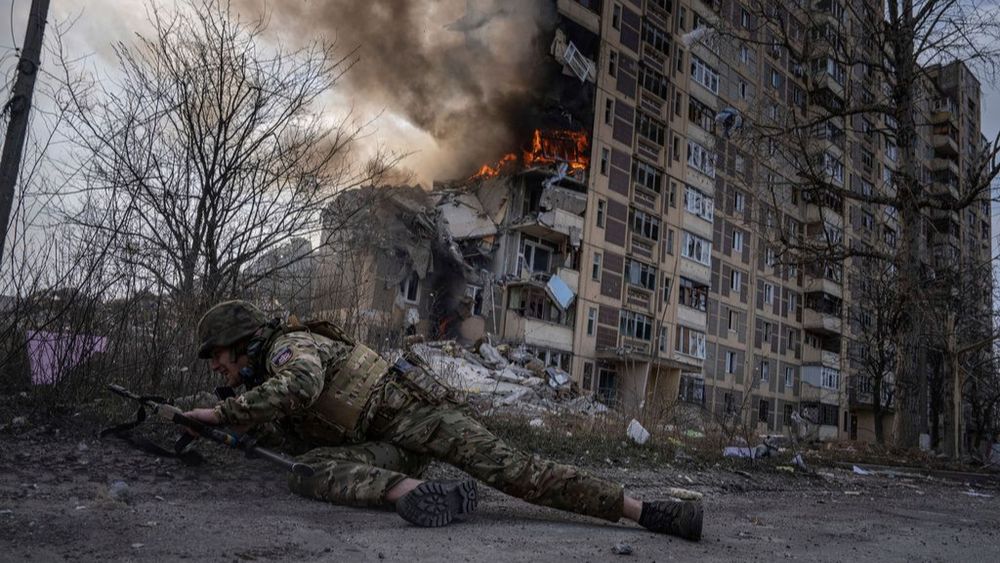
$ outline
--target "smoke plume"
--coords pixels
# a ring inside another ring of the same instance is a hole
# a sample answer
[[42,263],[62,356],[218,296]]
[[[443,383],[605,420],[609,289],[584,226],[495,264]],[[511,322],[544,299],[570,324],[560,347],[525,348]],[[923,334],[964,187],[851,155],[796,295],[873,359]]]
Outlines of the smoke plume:
[[541,96],[549,32],[554,24],[554,2],[547,0],[362,0],[288,1],[267,5],[259,0],[243,0],[241,5],[256,14],[267,8],[271,23],[284,38],[322,38],[335,41],[343,53],[356,48],[359,61],[345,76],[341,96],[354,105],[357,111],[374,114],[383,109],[387,114],[377,123],[379,143],[401,152],[417,152],[403,164],[415,169],[418,177],[439,179],[464,175],[524,141],[524,126],[532,106]]

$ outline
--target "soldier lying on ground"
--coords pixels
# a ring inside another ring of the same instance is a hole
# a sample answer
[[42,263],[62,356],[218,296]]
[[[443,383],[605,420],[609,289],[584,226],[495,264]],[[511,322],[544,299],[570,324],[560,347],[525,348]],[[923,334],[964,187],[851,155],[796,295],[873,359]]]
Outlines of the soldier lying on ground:
[[247,302],[230,301],[213,306],[199,322],[200,354],[234,391],[242,386],[242,393],[220,401],[208,393],[175,401],[184,408],[193,408],[184,414],[205,423],[247,430],[265,444],[284,451],[316,469],[314,477],[289,476],[289,487],[296,493],[342,505],[366,507],[392,505],[405,520],[424,527],[442,526],[477,507],[476,480],[424,481],[417,478],[431,459],[446,462],[506,493],[532,503],[613,521],[626,517],[653,531],[698,541],[702,528],[701,502],[676,500],[642,501],[624,494],[623,487],[571,466],[543,460],[509,446],[483,426],[417,356],[410,354],[391,366],[372,350],[350,338],[332,323],[269,322],[261,311]]

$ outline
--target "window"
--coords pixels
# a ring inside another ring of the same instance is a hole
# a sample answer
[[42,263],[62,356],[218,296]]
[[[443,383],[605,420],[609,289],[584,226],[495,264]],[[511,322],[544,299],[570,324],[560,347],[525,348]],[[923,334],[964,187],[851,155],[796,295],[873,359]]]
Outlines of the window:
[[725,369],[727,374],[731,374],[735,373],[736,365],[736,353],[731,351],[725,351]]
[[733,194],[734,212],[739,213],[743,213],[745,209],[745,197],[743,193],[738,190],[734,190]]
[[776,253],[774,248],[768,245],[765,249],[765,265],[769,267],[773,267],[777,261]]
[[520,269],[526,269],[532,272],[549,272],[550,266],[550,261],[554,252],[554,248],[533,237],[522,235],[521,248],[522,254],[521,258]]
[[660,220],[652,215],[638,210],[631,211],[632,219],[631,224],[633,233],[655,241],[659,240],[659,236]]
[[620,323],[619,328],[622,335],[626,337],[647,341],[651,341],[652,331],[652,320],[648,316],[630,311],[624,310],[620,310]]
[[666,250],[667,254],[672,255],[674,254],[674,231],[668,228],[667,233]]
[[823,366],[821,372],[821,387],[828,389],[839,389],[839,370],[834,368]]
[[617,3],[613,5],[612,22],[612,28],[616,30],[621,30],[622,7]]
[[731,280],[730,287],[731,291],[741,291],[742,281],[742,272],[737,270],[733,270],[731,274]]
[[791,367],[785,367],[785,374],[784,376],[786,389],[791,389],[794,384],[794,369]]
[[608,71],[609,75],[614,77],[617,76],[618,53],[613,50],[609,52],[608,65]]
[[728,330],[732,332],[736,332],[737,330],[739,313],[734,310],[728,310]]
[[677,352],[686,355],[701,359],[705,359],[705,344],[706,342],[704,333],[685,326],[678,326],[677,331],[676,345],[675,348]]
[[617,373],[611,369],[599,368],[598,375],[597,392],[596,394],[598,398],[606,403],[611,403],[615,401],[617,396]]
[[582,385],[584,391],[588,391],[592,389],[593,385],[593,380],[594,364],[591,362],[584,362],[583,367],[583,378]]
[[733,395],[729,392],[725,392],[724,396],[725,414],[736,414],[736,408],[735,401]]
[[704,404],[704,380],[699,373],[682,373],[680,378],[679,393],[678,398],[682,401],[700,405]]
[[740,24],[743,28],[748,29],[751,27],[751,19],[750,14],[745,8],[741,7],[740,10]]
[[637,113],[636,124],[636,130],[639,135],[661,147],[664,146],[665,138],[666,126],[657,120],[640,111]]
[[742,253],[744,242],[744,232],[736,230],[733,233],[732,245],[732,249],[734,253]]
[[602,257],[601,253],[596,252],[593,254],[592,271],[592,280],[600,280],[601,275]]
[[772,87],[776,89],[781,89],[783,82],[783,76],[779,71],[772,69],[771,72],[770,83]]
[[769,380],[770,363],[766,360],[761,362],[760,369],[760,379],[764,382],[768,382]]
[[668,326],[661,326],[659,330],[658,345],[658,351],[663,353],[667,352],[668,346]]
[[640,63],[639,70],[639,83],[647,91],[663,100],[668,100],[668,90],[669,84],[667,78],[661,73],[649,67],[644,63]]
[[823,153],[823,172],[829,176],[833,182],[843,185],[844,177],[844,167],[842,161],[834,157],[828,153]]
[[404,300],[409,303],[416,303],[418,300],[419,278],[416,272],[411,272],[409,276],[400,282],[400,292]]
[[690,186],[686,186],[684,196],[684,206],[687,211],[707,221],[712,222],[714,217],[714,203],[713,199],[702,192]]
[[663,303],[670,303],[671,284],[671,280],[668,276],[664,275],[662,281]]
[[717,71],[696,56],[691,55],[691,78],[702,85],[714,94],[719,94],[719,75]]
[[715,111],[703,103],[693,96],[689,96],[689,120],[703,129],[711,133],[715,131],[715,121],[716,115]]
[[650,23],[648,19],[643,18],[642,26],[643,40],[655,50],[665,56],[669,56],[670,48],[670,40],[669,35],[665,31]]
[[662,188],[662,172],[652,165],[638,159],[634,158],[632,164],[632,172],[633,182],[645,189],[660,193]]
[[626,281],[631,284],[637,286],[653,291],[655,290],[655,282],[657,275],[656,269],[644,263],[629,258],[626,259],[625,268]]
[[791,425],[793,420],[793,406],[785,404],[784,409],[784,424],[787,426]]
[[596,223],[597,227],[601,228],[605,227],[606,201],[601,199],[597,200],[596,219]]
[[745,45],[741,45],[739,51],[739,59],[741,63],[745,64],[749,64],[750,58],[750,52],[749,48]]
[[682,256],[706,265],[711,265],[711,242],[689,232],[684,231],[682,251]]
[[741,79],[738,79],[738,85],[737,87],[738,91],[738,95],[740,99],[745,101],[749,99],[749,86],[747,82]]
[[478,316],[482,316],[483,304],[482,287],[473,285],[467,285],[466,290],[466,296],[471,300],[472,306],[472,314]]
[[744,174],[746,170],[746,165],[745,160],[743,156],[739,154],[735,155],[735,171],[739,174]]
[[608,169],[610,156],[610,152],[608,148],[602,146],[601,150],[600,169],[600,174],[604,176],[608,176]]
[[590,307],[588,310],[587,320],[586,331],[587,336],[593,336],[595,332],[595,328],[597,320],[598,310],[594,307]]
[[687,162],[689,166],[701,172],[710,177],[715,178],[715,155],[694,141],[688,139],[688,149]]
[[612,98],[608,98],[605,101],[604,124],[610,125],[613,123],[614,107],[614,101]]
[[707,311],[707,304],[708,286],[682,277],[679,283],[679,299],[680,304],[697,310],[703,311]]
[[761,422],[767,423],[769,418],[768,414],[769,406],[767,399],[761,399],[759,405],[759,416],[758,420]]
[[764,303],[768,305],[773,305],[774,299],[774,286],[768,282],[764,282],[763,287],[763,295]]

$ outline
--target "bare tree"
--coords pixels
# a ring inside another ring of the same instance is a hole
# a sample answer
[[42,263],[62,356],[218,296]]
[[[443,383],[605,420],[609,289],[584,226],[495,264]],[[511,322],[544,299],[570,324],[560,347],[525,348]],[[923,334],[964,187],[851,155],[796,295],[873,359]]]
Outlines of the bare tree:
[[[896,267],[894,295],[903,314],[893,343],[899,355],[894,384],[900,424],[896,437],[901,445],[916,446],[919,433],[926,431],[928,394],[925,335],[933,298],[925,289],[937,266],[951,259],[931,253],[927,242],[939,216],[947,219],[964,210],[988,205],[991,183],[997,175],[998,139],[988,142],[977,135],[957,140],[949,119],[979,111],[952,104],[941,86],[947,62],[961,61],[984,76],[993,77],[1000,66],[1000,22],[996,6],[978,2],[890,0],[883,2],[852,0],[783,3],[770,0],[752,0],[744,5],[729,2],[720,12],[711,48],[728,49],[723,57],[737,62],[747,58],[744,47],[755,47],[761,54],[762,90],[741,109],[742,131],[720,147],[758,165],[747,167],[741,183],[757,200],[755,222],[761,235],[777,249],[777,263],[806,269],[806,275],[842,284],[844,267],[858,268],[863,258]],[[933,134],[954,139],[953,155],[937,159],[936,148],[922,141]],[[844,162],[849,158],[858,174],[847,178]],[[844,218],[848,216],[853,231],[845,237]],[[798,216],[804,206],[808,224],[799,223]]]
[[366,127],[347,118],[335,122],[320,105],[355,60],[352,53],[338,58],[333,45],[316,43],[291,52],[262,40],[267,20],[243,20],[226,5],[210,0],[191,0],[170,11],[153,5],[149,12],[152,35],[138,37],[134,44],[116,44],[117,75],[93,79],[80,88],[72,62],[62,59],[66,85],[63,101],[72,114],[71,122],[81,166],[79,193],[83,201],[67,210],[68,219],[112,249],[114,261],[139,269],[152,284],[195,309],[218,298],[240,295],[276,270],[309,254],[292,252],[268,268],[246,268],[252,262],[294,239],[320,232],[320,213],[339,189],[370,182],[385,170],[385,160],[377,158],[361,168],[351,164],[351,143]]

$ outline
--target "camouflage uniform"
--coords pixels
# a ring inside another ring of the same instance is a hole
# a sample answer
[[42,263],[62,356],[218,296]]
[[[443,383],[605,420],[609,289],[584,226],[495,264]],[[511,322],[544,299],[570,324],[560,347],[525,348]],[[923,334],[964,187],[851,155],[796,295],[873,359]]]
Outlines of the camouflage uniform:
[[355,431],[346,433],[312,407],[350,354],[353,344],[304,331],[281,334],[272,339],[266,349],[267,379],[257,386],[214,407],[226,425],[249,425],[261,441],[292,454],[317,470],[312,478],[289,476],[290,490],[302,495],[344,505],[361,506],[384,505],[387,492],[407,477],[417,477],[431,460],[441,460],[506,493],[533,503],[615,521],[622,517],[623,487],[590,475],[571,466],[544,460],[511,447],[484,428],[424,364],[404,373],[383,368],[370,400],[361,407],[360,424]]

